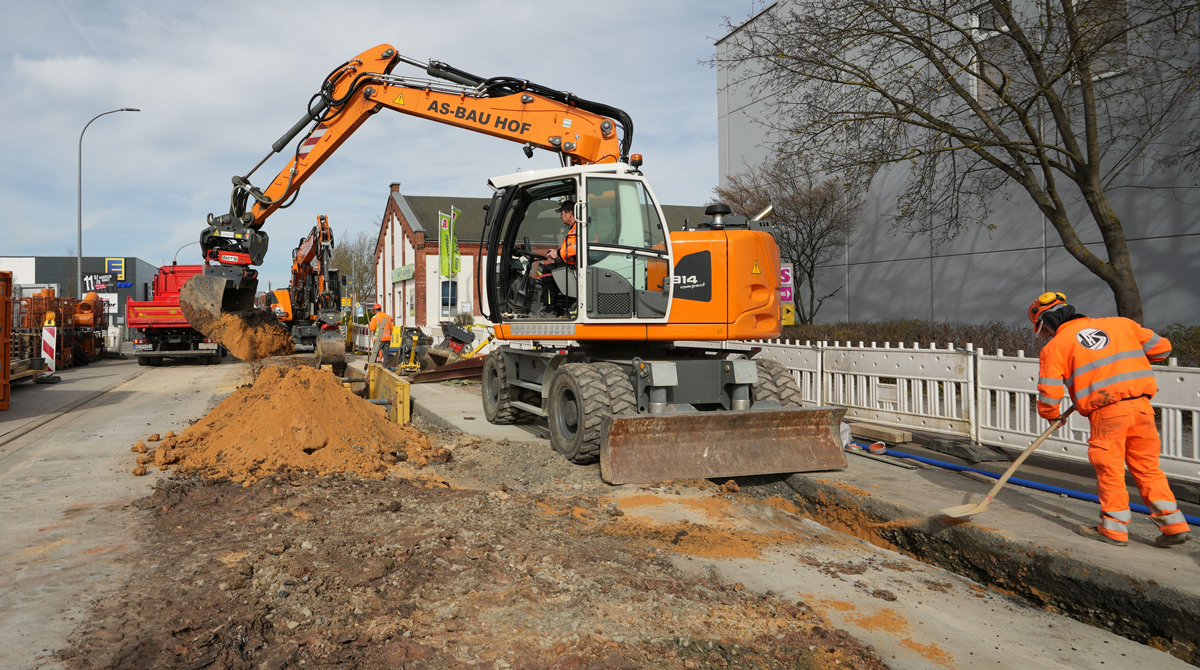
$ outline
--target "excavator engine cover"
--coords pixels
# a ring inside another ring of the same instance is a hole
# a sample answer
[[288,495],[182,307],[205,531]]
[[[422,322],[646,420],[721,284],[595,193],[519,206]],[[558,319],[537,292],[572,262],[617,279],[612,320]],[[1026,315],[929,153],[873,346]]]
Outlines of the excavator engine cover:
[[647,414],[632,416],[605,416],[602,421],[600,459],[602,480],[610,484],[642,483],[675,479],[728,477],[846,469],[847,463],[840,437],[840,425],[845,408],[806,408],[754,409],[738,411],[688,412],[676,414]]

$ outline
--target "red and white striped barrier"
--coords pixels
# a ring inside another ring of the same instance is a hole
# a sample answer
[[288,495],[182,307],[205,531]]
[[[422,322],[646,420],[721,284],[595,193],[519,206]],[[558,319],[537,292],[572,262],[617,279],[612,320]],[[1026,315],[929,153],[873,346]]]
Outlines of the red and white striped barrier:
[[57,327],[47,325],[43,327],[42,344],[42,356],[46,361],[46,369],[51,373],[55,372],[56,357]]

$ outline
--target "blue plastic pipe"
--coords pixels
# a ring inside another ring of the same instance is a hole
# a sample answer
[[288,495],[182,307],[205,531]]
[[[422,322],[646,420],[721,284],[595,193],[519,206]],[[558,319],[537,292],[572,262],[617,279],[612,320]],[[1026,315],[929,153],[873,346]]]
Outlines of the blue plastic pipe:
[[[1087,501],[1099,504],[1099,499],[1097,495],[1013,477],[1007,480],[1011,483],[1024,487],[1045,492],[1064,495],[1070,498]],[[977,473],[995,479],[999,479],[1001,475],[987,471],[928,458],[889,450],[887,455],[916,461],[954,471],[967,471]],[[1143,505],[1130,503],[1129,507],[1133,511],[1147,515],[1151,515],[1151,510]],[[1184,518],[1191,525],[1200,526],[1200,518],[1185,514]],[[855,441],[851,442],[866,450],[868,446]]]

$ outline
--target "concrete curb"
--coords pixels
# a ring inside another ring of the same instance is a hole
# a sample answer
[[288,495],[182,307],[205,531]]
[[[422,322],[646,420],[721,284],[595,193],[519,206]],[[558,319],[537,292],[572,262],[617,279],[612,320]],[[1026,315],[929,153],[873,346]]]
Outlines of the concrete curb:
[[950,524],[946,519],[816,480],[809,476],[795,473],[785,481],[798,496],[805,512],[818,522],[882,546],[905,552],[923,561],[954,572],[975,581],[1021,597],[1035,605],[1165,651],[1193,665],[1200,664],[1200,598],[1154,582],[1098,566],[1031,543],[1015,541],[971,524]]
[[423,420],[444,429],[451,430],[458,432],[463,432],[461,428],[442,416],[437,412],[413,398],[412,401],[412,417],[419,417]]
[[[139,370],[129,377],[114,383],[109,386],[91,393],[55,412],[33,420],[0,438],[0,448],[15,440],[80,407],[126,383],[130,382],[149,370]],[[16,451],[0,453],[0,460]]]

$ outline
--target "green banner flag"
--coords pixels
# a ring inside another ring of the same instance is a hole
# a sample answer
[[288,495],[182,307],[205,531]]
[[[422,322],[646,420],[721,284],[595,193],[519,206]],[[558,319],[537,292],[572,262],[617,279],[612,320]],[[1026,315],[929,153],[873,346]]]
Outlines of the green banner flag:
[[451,210],[450,222],[452,257],[452,272],[451,276],[457,276],[461,268],[461,258],[458,245],[456,231],[456,220],[461,211],[452,205]]
[[439,211],[438,215],[439,229],[439,274],[444,277],[452,277],[452,241],[451,216]]

